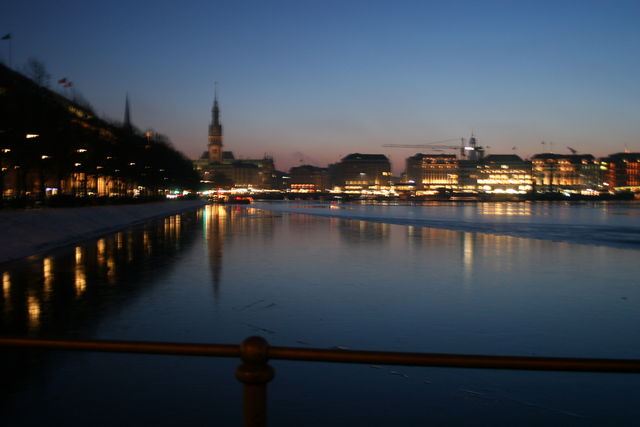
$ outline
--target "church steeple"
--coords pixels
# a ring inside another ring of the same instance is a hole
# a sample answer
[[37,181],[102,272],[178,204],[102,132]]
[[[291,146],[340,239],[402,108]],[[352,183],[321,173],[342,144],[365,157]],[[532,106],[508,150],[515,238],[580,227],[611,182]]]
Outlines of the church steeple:
[[212,109],[212,122],[213,126],[220,126],[220,122],[219,117],[220,111],[218,102],[217,91],[217,85],[216,85],[214,93],[214,105]]
[[216,81],[214,93],[214,102],[212,110],[212,120],[209,129],[208,144],[209,162],[216,162],[218,163],[222,161],[223,139],[223,135],[222,126],[220,122],[220,111],[217,93],[217,83]]
[[126,95],[124,116],[123,127],[127,130],[132,130],[132,126],[130,116],[130,108],[129,103],[128,92]]

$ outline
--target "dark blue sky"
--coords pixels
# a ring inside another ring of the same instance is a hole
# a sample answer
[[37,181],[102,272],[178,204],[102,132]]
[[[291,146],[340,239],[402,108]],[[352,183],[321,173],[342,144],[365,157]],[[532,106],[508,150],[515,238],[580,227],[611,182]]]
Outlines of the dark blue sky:
[[[554,151],[568,153],[567,145],[581,152],[602,155],[625,150],[640,151],[640,25],[640,1],[351,1],[347,0],[245,1],[20,1],[4,2],[0,16],[0,33],[12,33],[13,66],[20,69],[30,56],[44,61],[54,80],[67,76],[102,116],[122,119],[125,94],[129,93],[134,124],[143,129],[152,128],[169,136],[178,148],[193,158],[205,150],[214,83],[218,80],[226,147],[239,157],[273,155],[281,170],[303,162],[324,166],[351,152],[384,153],[392,158],[397,172],[416,150],[381,148],[384,143],[414,144],[469,136],[472,130],[491,153],[516,153],[524,157],[544,150],[541,141],[553,141]],[[1,58],[8,62],[8,41],[0,45]]]

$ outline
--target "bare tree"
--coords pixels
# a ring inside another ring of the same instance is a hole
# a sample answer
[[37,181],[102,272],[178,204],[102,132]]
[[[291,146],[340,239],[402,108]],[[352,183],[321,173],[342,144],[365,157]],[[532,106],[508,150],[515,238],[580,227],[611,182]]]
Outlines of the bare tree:
[[37,84],[42,87],[49,87],[51,77],[46,68],[45,64],[41,61],[35,58],[29,58],[25,66],[25,75]]
[[79,92],[76,88],[72,89],[72,100],[78,105],[88,111],[95,114],[94,108],[81,92]]

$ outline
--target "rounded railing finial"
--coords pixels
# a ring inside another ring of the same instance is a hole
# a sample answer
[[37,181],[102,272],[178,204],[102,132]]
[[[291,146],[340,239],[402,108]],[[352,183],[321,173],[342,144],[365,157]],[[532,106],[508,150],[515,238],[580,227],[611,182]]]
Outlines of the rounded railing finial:
[[268,383],[274,376],[274,371],[272,367],[267,364],[269,344],[264,338],[257,336],[253,336],[244,340],[240,347],[240,356],[243,362],[236,370],[236,378],[245,384],[253,384],[258,385]]
[[251,336],[244,340],[240,347],[240,357],[245,363],[254,364],[264,364],[268,359],[269,344],[265,339],[259,336]]

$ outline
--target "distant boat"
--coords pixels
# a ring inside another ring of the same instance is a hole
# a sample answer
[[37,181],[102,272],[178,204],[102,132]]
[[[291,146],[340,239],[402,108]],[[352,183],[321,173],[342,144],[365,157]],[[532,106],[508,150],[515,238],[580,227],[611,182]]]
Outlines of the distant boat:
[[247,196],[241,196],[219,195],[215,195],[210,197],[210,201],[213,203],[222,204],[250,204],[254,198]]
[[225,202],[228,204],[249,204],[251,203],[253,199],[252,197],[244,196],[232,196]]

